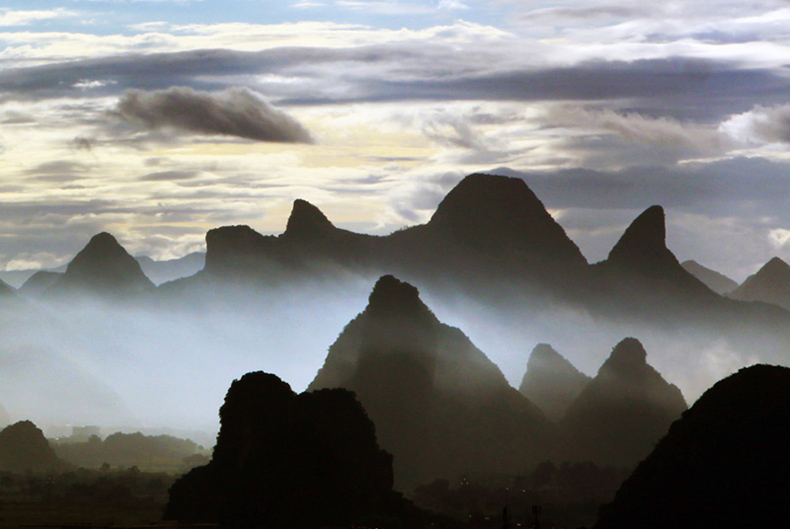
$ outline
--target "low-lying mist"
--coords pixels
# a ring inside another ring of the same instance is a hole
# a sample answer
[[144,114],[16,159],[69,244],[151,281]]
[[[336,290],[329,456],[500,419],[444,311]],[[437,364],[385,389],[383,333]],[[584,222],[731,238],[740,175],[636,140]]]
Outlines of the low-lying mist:
[[[352,276],[341,282],[303,284],[286,288],[258,288],[185,298],[180,297],[125,303],[87,298],[51,300],[12,300],[3,308],[0,325],[4,338],[0,348],[0,401],[13,420],[30,419],[51,435],[63,432],[66,425],[98,425],[108,429],[146,428],[215,433],[218,427],[217,411],[231,382],[249,371],[261,370],[277,374],[298,392],[305,390],[323,363],[328,349],[348,322],[364,309],[375,278]],[[531,350],[539,343],[549,343],[583,372],[593,376],[616,344],[627,335],[637,337],[647,349],[648,361],[669,381],[679,386],[689,404],[716,381],[744,366],[765,360],[757,350],[745,356],[714,332],[670,329],[655,326],[593,318],[582,309],[525,301],[520,306],[496,307],[468,297],[423,291],[423,299],[442,322],[458,327],[499,366],[512,386],[518,386]]]

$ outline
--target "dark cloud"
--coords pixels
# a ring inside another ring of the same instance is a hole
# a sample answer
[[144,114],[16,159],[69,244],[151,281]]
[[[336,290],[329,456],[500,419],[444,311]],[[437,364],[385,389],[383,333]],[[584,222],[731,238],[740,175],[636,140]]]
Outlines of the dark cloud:
[[32,168],[25,170],[24,173],[37,180],[56,183],[62,183],[71,182],[81,178],[90,172],[90,167],[81,163],[69,160],[53,160],[55,161],[46,162]]
[[310,143],[312,139],[306,128],[293,118],[277,109],[255,94],[245,88],[233,88],[217,93],[200,92],[186,87],[172,87],[165,90],[146,92],[135,90],[127,92],[121,99],[113,111],[113,115],[130,124],[148,130],[174,129],[197,134],[222,135],[267,142]]
[[159,91],[176,85],[213,93],[238,84],[261,90],[281,104],[315,104],[360,101],[435,100],[552,101],[628,101],[628,111],[687,119],[713,121],[727,115],[748,111],[757,104],[768,106],[784,103],[790,86],[790,78],[769,68],[743,68],[727,62],[701,59],[675,58],[628,61],[590,61],[567,67],[514,68],[514,51],[492,46],[460,50],[440,43],[419,41],[335,49],[285,47],[255,52],[209,50],[143,55],[129,55],[5,70],[0,81],[0,93],[10,98],[86,97],[86,92],[73,87],[82,79],[104,79],[108,82],[88,92],[93,96],[122,94],[127,89]]
[[790,181],[790,165],[761,158],[736,158],[710,163],[686,164],[669,167],[632,167],[618,171],[599,171],[580,168],[541,172],[524,172],[503,168],[496,169],[491,172],[523,178],[533,191],[547,204],[554,208],[615,209],[643,210],[654,204],[681,211],[715,217],[736,217],[755,219],[771,218],[790,227],[790,211],[786,204]]
[[78,151],[90,151],[92,148],[92,144],[90,139],[83,137],[79,136],[71,140],[70,144],[72,148]]

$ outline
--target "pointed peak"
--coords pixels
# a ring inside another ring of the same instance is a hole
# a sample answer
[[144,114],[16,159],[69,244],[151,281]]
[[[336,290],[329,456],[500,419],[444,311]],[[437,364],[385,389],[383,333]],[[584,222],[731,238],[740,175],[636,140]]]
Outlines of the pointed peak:
[[134,260],[131,256],[120,244],[114,236],[106,232],[102,232],[93,236],[86,245],[75,257],[68,266],[66,273],[74,273],[74,268],[78,268],[88,262],[93,262],[104,261],[111,262],[117,260]]
[[634,256],[649,256],[666,251],[666,233],[664,209],[659,204],[650,207],[637,217],[626,230],[618,242],[610,252],[608,260],[613,261],[628,261]]
[[93,290],[99,293],[117,294],[123,292],[130,292],[146,290],[154,287],[153,283],[144,275],[139,264],[118,242],[115,237],[105,231],[92,237],[88,243],[74,258],[68,265],[64,274],[52,287],[56,289],[60,288],[69,289],[75,288]]
[[790,266],[785,261],[778,257],[774,257],[767,262],[758,272],[758,274],[768,273],[775,274],[790,275]]
[[287,222],[286,230],[283,235],[289,238],[313,238],[323,236],[335,229],[333,225],[319,208],[308,202],[302,199],[296,199],[293,204],[292,212]]
[[551,366],[555,366],[567,364],[569,362],[549,344],[543,343],[539,343],[531,352],[527,365],[527,370],[532,370],[544,368]]
[[401,281],[391,275],[384,275],[377,281],[369,297],[369,303],[366,309],[367,313],[373,316],[418,315],[429,310],[420,299],[418,289],[409,283]]

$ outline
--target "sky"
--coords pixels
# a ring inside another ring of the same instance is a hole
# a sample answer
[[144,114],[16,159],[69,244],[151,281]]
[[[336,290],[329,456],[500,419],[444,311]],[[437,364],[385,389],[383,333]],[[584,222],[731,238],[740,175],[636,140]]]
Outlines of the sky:
[[99,231],[111,231],[130,252],[169,260],[203,248],[206,230],[223,225],[246,224],[263,233],[282,233],[294,198],[313,202],[339,227],[379,235],[428,220],[443,196],[464,176],[477,171],[522,176],[592,263],[603,259],[632,219],[653,203],[665,206],[669,246],[681,260],[692,259],[741,281],[775,255],[790,261],[790,2],[728,0],[686,1],[585,0],[553,2],[534,0],[4,0],[0,16],[0,269],[15,270],[63,265]]

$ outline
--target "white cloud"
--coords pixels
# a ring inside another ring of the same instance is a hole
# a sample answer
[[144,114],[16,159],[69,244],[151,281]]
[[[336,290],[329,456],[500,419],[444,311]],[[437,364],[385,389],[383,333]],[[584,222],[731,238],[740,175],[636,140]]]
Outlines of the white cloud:
[[0,27],[25,26],[43,20],[78,16],[76,12],[63,8],[51,10],[35,10],[27,11],[13,10],[4,8],[0,8]]
[[720,125],[719,130],[741,143],[746,144],[775,143],[790,143],[790,105],[781,105],[769,107],[758,106],[749,111],[732,116]]

